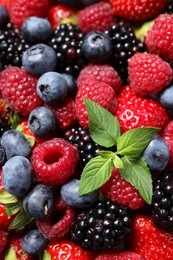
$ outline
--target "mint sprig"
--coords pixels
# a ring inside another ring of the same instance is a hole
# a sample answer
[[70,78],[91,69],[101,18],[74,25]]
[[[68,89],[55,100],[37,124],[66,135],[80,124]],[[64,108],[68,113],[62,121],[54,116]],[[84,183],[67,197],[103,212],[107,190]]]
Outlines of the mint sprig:
[[149,204],[151,204],[152,196],[153,195],[152,180],[151,174],[145,161],[141,154],[151,141],[155,133],[161,129],[154,127],[143,127],[130,130],[121,135],[119,122],[111,113],[91,100],[84,98],[85,103],[89,119],[89,128],[90,134],[93,140],[100,145],[107,148],[115,146],[116,148],[116,152],[108,151],[100,151],[98,156],[92,159],[88,162],[83,170],[80,181],[79,190],[79,196],[89,193],[101,187],[104,183],[108,181],[111,176],[113,167],[117,168],[124,179],[137,189],[145,201]]

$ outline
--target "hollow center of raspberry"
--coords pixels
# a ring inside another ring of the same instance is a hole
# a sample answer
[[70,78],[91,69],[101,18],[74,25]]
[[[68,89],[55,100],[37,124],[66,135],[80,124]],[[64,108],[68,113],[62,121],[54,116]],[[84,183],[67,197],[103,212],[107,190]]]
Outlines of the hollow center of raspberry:
[[44,159],[45,163],[48,164],[52,164],[59,161],[59,160],[63,155],[60,153],[56,151],[51,151],[51,153],[47,153]]

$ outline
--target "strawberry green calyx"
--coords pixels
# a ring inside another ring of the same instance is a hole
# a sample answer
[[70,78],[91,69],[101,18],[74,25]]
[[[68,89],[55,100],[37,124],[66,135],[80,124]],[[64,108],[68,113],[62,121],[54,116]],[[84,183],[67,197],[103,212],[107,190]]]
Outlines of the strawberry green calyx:
[[123,178],[138,190],[140,194],[147,203],[151,204],[153,191],[152,186],[152,177],[146,162],[141,155],[152,139],[155,133],[161,129],[153,127],[143,127],[130,130],[121,135],[120,130],[120,126],[118,120],[108,111],[89,99],[85,98],[85,103],[89,118],[90,132],[92,139],[100,145],[110,149],[111,146],[111,151],[100,151],[98,156],[92,159],[88,162],[83,170],[80,181],[79,192],[79,197],[101,187],[104,183],[108,181],[111,175],[114,165],[119,171]]

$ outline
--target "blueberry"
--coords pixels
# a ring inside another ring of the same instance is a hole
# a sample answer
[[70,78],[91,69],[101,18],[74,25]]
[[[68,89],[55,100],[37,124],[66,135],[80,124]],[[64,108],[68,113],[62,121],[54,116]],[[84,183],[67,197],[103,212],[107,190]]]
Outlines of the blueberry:
[[85,57],[90,61],[94,63],[101,63],[107,61],[111,55],[112,51],[112,45],[110,37],[104,33],[99,31],[92,31],[86,35],[83,40],[82,47],[82,51]]
[[160,171],[164,170],[168,163],[170,155],[170,152],[168,147],[163,138],[156,134],[153,138],[152,140],[144,151],[142,156],[145,160],[147,164],[151,171],[152,170]]
[[47,243],[47,241],[44,237],[40,232],[38,229],[35,229],[31,230],[26,234],[22,237],[21,244],[21,248],[22,246],[23,251],[30,255],[39,255],[44,249]]
[[2,182],[5,189],[11,194],[15,196],[22,196],[22,197],[29,191],[31,183],[32,171],[32,166],[29,160],[26,158],[22,156],[15,156],[7,161],[4,165],[2,169]]
[[8,22],[9,22],[9,15],[7,10],[4,6],[0,4],[0,27],[1,29],[6,27]]
[[163,107],[173,110],[173,85],[170,86],[163,90],[164,91],[160,94],[159,101],[163,106]]
[[54,199],[53,196],[52,190],[48,187],[44,185],[39,184],[33,188],[27,195],[24,199],[23,201],[23,205],[25,210],[27,214],[35,218],[43,218],[47,216],[51,213],[53,206]]
[[39,76],[46,72],[50,71],[54,71],[55,68],[57,63],[57,57],[55,52],[52,48],[45,44],[39,43],[41,44],[36,44],[27,49],[23,54],[22,59],[22,64],[25,70],[32,75]]
[[4,148],[6,155],[7,160],[15,156],[19,155],[29,158],[31,153],[31,148],[25,138],[23,134],[23,133],[13,129],[10,129],[3,133],[3,134],[0,141],[2,147]]
[[68,88],[67,83],[63,76],[60,74],[56,72],[46,72],[48,73],[44,73],[39,79],[37,83],[37,92],[41,99],[45,102],[50,104],[54,104],[60,101],[63,101],[65,98],[66,97]]
[[46,42],[51,36],[53,32],[52,27],[50,23],[47,19],[42,18],[33,16],[32,16],[28,18],[27,18],[22,25],[21,30],[22,33],[24,38],[28,41],[36,43],[41,42]]
[[30,113],[28,120],[28,125],[31,131],[36,135],[42,137],[49,136],[53,134],[56,128],[56,120],[54,114],[51,109],[43,106],[35,109]]
[[68,95],[73,98],[76,96],[77,90],[77,86],[75,78],[71,75],[69,74],[63,73],[62,76],[63,76],[67,83],[68,91]]
[[100,191],[96,190],[80,197],[78,196],[79,186],[80,181],[76,179],[74,179],[70,181],[61,186],[60,193],[61,199],[68,205],[75,208],[84,208],[92,206],[98,199],[99,197],[99,192]]
[[4,165],[4,164],[6,161],[6,156],[4,148],[0,145],[0,166]]

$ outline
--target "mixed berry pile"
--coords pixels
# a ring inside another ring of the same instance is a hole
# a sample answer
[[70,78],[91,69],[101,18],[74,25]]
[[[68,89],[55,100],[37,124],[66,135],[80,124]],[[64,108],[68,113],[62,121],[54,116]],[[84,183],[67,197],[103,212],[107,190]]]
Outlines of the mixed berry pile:
[[173,0],[167,0],[52,0],[0,0],[0,259],[21,260],[119,260],[173,260],[173,65]]

